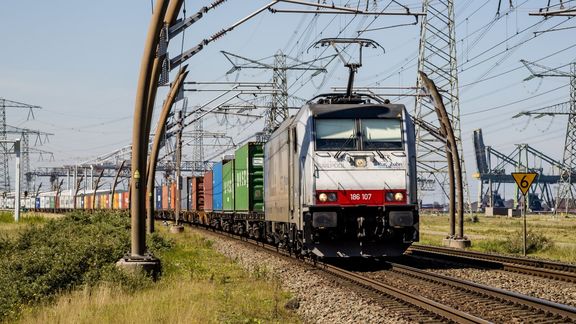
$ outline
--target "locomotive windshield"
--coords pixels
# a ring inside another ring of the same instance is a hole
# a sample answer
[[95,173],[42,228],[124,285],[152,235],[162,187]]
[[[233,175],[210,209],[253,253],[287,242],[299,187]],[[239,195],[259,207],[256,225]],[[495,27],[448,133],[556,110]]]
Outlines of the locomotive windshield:
[[316,121],[316,150],[338,150],[343,149],[350,150],[357,147],[357,141],[355,137],[355,119],[320,119]]
[[398,119],[362,119],[360,122],[362,127],[363,145],[363,150],[380,149],[398,149],[402,148],[402,140],[401,121]]
[[320,151],[341,150],[376,150],[399,149],[403,148],[402,141],[402,134],[401,119],[315,119],[316,143],[316,150]]

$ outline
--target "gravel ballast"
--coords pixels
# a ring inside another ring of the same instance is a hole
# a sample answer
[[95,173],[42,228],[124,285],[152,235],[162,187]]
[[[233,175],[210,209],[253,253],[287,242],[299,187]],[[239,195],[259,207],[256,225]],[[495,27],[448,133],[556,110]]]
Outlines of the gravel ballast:
[[[199,234],[207,237],[214,242],[214,249],[233,260],[249,272],[268,273],[269,277],[277,278],[280,282],[283,289],[293,294],[294,298],[289,304],[287,308],[294,308],[304,322],[312,323],[411,323],[401,315],[383,307],[368,297],[363,296],[332,281],[306,266],[284,260],[265,251],[260,251],[243,243],[213,235],[200,230]],[[267,271],[262,271],[264,266]]]
[[564,282],[551,279],[542,278],[521,274],[498,270],[459,269],[451,269],[447,270],[427,270],[429,271],[469,281],[520,293],[526,295],[576,307],[576,284],[568,282]]
[[[358,292],[321,274],[319,270],[315,270],[308,266],[285,260],[268,252],[235,240],[225,238],[202,231],[198,231],[199,234],[207,237],[214,242],[214,248],[221,253],[233,260],[249,272],[265,273],[269,278],[277,279],[281,284],[283,289],[292,293],[294,298],[285,306],[290,309],[294,309],[301,317],[304,322],[315,323],[411,323],[410,318],[398,311],[396,307],[389,308],[384,304],[377,301],[368,294]],[[499,288],[572,306],[576,306],[576,285],[569,283],[503,271],[495,270],[481,270],[456,266],[452,269],[438,269],[430,268],[425,270]]]
[[426,267],[417,266],[423,270],[476,283],[498,288],[519,293],[525,295],[551,301],[557,303],[573,306],[576,306],[576,284],[571,282],[566,282],[553,279],[539,277],[507,271],[495,269],[477,269],[463,263],[452,261],[441,261],[426,257],[415,257],[414,259]]

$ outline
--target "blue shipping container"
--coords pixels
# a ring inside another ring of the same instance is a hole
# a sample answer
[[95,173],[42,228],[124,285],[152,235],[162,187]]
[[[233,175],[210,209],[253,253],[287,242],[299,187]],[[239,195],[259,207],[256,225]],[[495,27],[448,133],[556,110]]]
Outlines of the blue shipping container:
[[162,187],[158,187],[156,188],[155,189],[155,209],[157,210],[161,210],[162,208]]
[[213,170],[213,210],[218,211],[223,211],[223,186],[222,179],[223,173],[222,171],[223,163],[219,162],[214,165]]

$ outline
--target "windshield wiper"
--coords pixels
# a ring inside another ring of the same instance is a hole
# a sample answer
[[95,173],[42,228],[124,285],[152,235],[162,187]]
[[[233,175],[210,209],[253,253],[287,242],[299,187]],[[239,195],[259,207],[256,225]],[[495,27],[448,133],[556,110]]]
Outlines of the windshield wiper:
[[337,159],[339,159],[339,157],[342,152],[350,142],[352,139],[356,137],[355,135],[357,134],[353,133],[340,147],[338,151],[336,152],[335,157]]

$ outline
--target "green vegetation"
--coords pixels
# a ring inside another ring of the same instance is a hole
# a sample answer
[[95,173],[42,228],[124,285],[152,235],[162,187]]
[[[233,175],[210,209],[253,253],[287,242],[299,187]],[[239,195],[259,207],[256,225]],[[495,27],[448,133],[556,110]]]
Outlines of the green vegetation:
[[[168,233],[165,227],[159,226],[160,233],[152,234],[147,240],[148,247],[163,261],[163,276],[155,282],[141,274],[131,275],[119,270],[114,264],[129,248],[129,218],[103,213],[86,214],[74,213],[61,218],[45,221],[41,225],[20,223],[16,237],[0,236],[0,321],[17,321],[23,323],[94,323],[98,322],[141,323],[173,322],[178,323],[298,323],[299,319],[294,313],[285,309],[284,305],[290,296],[281,290],[278,281],[264,267],[248,273],[234,262],[215,252],[212,248],[212,242],[187,229],[185,233],[174,236]],[[15,225],[11,223],[1,223],[0,234],[8,226]]]
[[[576,262],[576,238],[573,234],[576,229],[576,218],[556,217],[549,215],[527,215],[527,222],[528,233],[527,238],[527,253],[534,256],[566,262]],[[472,250],[486,251],[509,254],[521,254],[523,249],[523,241],[522,232],[523,220],[519,218],[499,217],[488,217],[476,214],[465,215],[465,235],[472,240]],[[448,232],[449,226],[448,215],[429,215],[423,214],[421,218],[420,228],[421,232],[421,244],[441,245]]]
[[13,212],[0,212],[0,237],[9,238],[13,238],[17,237],[20,232],[25,229],[30,225],[40,225],[46,223],[49,219],[61,217],[61,215],[46,214],[32,213],[21,213],[21,217],[18,223],[15,222]]
[[129,239],[128,231],[129,221],[128,217],[111,217],[103,213],[86,214],[78,212],[59,219],[53,219],[40,226],[32,224],[19,231],[17,239],[2,238],[0,253],[0,319],[12,319],[17,317],[24,306],[48,301],[60,292],[69,290],[80,284],[93,285],[101,280],[112,279],[123,280],[122,274],[112,266],[128,249]]
[[9,212],[6,212],[2,211],[4,212],[0,212],[0,223],[10,223],[14,222],[14,218],[13,213]]
[[[478,247],[482,250],[490,252],[504,252],[514,254],[523,253],[523,231],[517,231],[504,240],[486,240],[478,242]],[[529,254],[541,251],[542,252],[546,251],[554,246],[550,239],[541,233],[532,230],[528,230],[526,240],[526,252]]]
[[[34,213],[21,213],[20,218],[20,222],[18,223],[25,224],[39,224],[47,222],[47,218],[41,215]],[[7,212],[3,211],[5,212],[0,212],[0,224],[16,224],[13,212]]]
[[215,252],[212,248],[212,242],[187,229],[184,233],[172,236],[170,240],[163,240],[168,234],[165,227],[159,227],[160,235],[155,235],[151,243],[156,250],[155,255],[159,256],[163,265],[163,276],[159,281],[151,283],[143,289],[133,291],[119,288],[106,283],[93,288],[86,288],[61,296],[54,305],[38,310],[29,310],[21,323],[98,323],[102,322],[129,323],[255,323],[299,323],[298,317],[283,307],[290,296],[280,290],[278,282],[261,269],[246,273],[234,262]]

